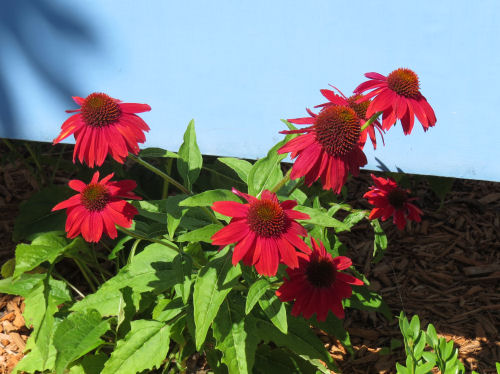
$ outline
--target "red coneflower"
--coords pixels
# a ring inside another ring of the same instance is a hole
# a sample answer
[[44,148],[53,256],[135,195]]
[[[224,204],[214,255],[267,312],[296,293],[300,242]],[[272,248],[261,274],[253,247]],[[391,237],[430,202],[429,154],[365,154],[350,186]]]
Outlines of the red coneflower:
[[369,219],[373,219],[380,218],[384,221],[393,215],[393,221],[399,230],[403,230],[406,224],[406,219],[418,222],[422,221],[421,220],[422,211],[410,202],[417,198],[409,198],[409,190],[400,188],[394,180],[390,178],[377,177],[371,173],[375,185],[370,187],[370,191],[364,194],[369,203],[376,207],[370,212]]
[[76,141],[73,157],[73,163],[77,155],[80,162],[84,161],[90,167],[102,165],[108,153],[118,162],[123,163],[129,152],[136,154],[140,151],[137,143],[145,143],[144,131],[149,131],[148,125],[139,117],[134,114],[152,110],[148,104],[124,103],[103,93],[92,93],[84,99],[80,97],[73,97],[74,101],[81,107],[75,110],[67,110],[67,113],[80,112],[71,116],[63,123],[60,134],[53,142],[55,145],[73,133]]
[[[365,95],[356,94],[347,97],[337,88],[333,86],[332,87],[339,92],[340,96],[336,94],[331,90],[325,89],[319,90],[322,94],[329,102],[314,106],[324,108],[333,105],[344,106],[348,106],[352,108],[360,119],[361,128],[369,118],[365,116],[370,102],[369,100],[361,101]],[[376,149],[376,142],[375,127],[378,131],[384,143],[382,126],[378,120],[374,120],[365,131],[367,131],[372,143],[374,149]]]
[[413,128],[415,114],[425,131],[436,124],[436,120],[435,113],[425,98],[420,92],[419,80],[417,74],[410,69],[402,68],[393,71],[386,77],[380,74],[372,72],[364,75],[371,80],[360,84],[353,92],[360,94],[368,90],[373,90],[364,96],[361,100],[366,100],[373,98],[368,107],[366,114],[367,119],[378,112],[383,112],[382,117],[383,130],[388,130],[400,118],[405,136],[410,134]]
[[103,232],[113,239],[117,236],[117,231],[114,224],[126,228],[131,227],[133,217],[138,213],[137,209],[129,203],[121,199],[142,199],[131,192],[136,186],[136,182],[132,180],[115,181],[111,182],[110,181],[114,174],[110,174],[99,181],[99,172],[95,172],[90,183],[86,184],[79,180],[71,180],[68,186],[79,193],[58,204],[51,211],[63,209],[67,209],[66,231],[68,238],[73,238],[77,236],[81,233],[84,239],[88,242],[99,242]]
[[320,177],[324,189],[333,189],[334,193],[339,193],[350,172],[354,175],[358,175],[360,167],[366,165],[367,161],[366,157],[362,150],[366,139],[366,132],[361,132],[360,119],[352,108],[344,105],[340,106],[329,106],[325,108],[317,115],[308,110],[310,117],[287,120],[298,125],[308,124],[313,125],[300,130],[283,131],[279,133],[289,134],[294,133],[306,133],[291,140],[278,150],[278,153],[284,153],[291,152],[291,158],[298,157],[292,167],[290,178],[295,179],[305,176],[305,183],[309,186]]
[[294,220],[299,219],[309,219],[310,217],[306,214],[293,210],[298,202],[291,200],[287,200],[280,203],[275,194],[267,190],[263,191],[260,199],[232,188],[233,193],[247,200],[249,204],[244,204],[232,201],[221,201],[213,203],[212,209],[221,214],[232,217],[230,223],[212,236],[212,244],[221,246],[236,243],[233,254],[232,262],[235,266],[241,259],[246,266],[255,265],[256,271],[260,274],[273,277],[277,271],[279,263],[281,262],[292,268],[298,267],[297,253],[294,247],[309,254],[310,249],[299,236],[307,236],[307,231]]
[[310,255],[299,254],[299,266],[295,269],[286,268],[289,279],[285,277],[282,286],[275,292],[282,302],[295,301],[291,314],[295,316],[302,314],[307,320],[315,313],[319,322],[326,320],[329,311],[339,318],[344,318],[344,310],[342,304],[342,299],[351,297],[352,293],[351,285],[363,285],[362,281],[348,274],[338,272],[349,268],[353,263],[348,257],[340,256],[333,258],[326,250],[322,243],[317,244],[315,240],[311,238],[313,250]]

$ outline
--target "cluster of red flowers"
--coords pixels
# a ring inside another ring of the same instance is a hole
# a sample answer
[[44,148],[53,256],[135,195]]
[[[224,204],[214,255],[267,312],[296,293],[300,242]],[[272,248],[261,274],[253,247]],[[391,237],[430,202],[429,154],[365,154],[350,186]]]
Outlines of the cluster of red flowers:
[[[280,202],[275,194],[265,189],[259,198],[233,189],[234,193],[248,202],[218,201],[211,206],[214,211],[232,218],[228,225],[213,235],[212,244],[222,247],[235,243],[232,260],[234,266],[241,261],[246,265],[253,266],[260,275],[276,276],[280,262],[285,265],[288,276],[276,293],[283,302],[295,301],[291,314],[309,318],[315,313],[319,321],[326,320],[329,310],[340,318],[344,317],[342,299],[351,297],[351,285],[362,285],[363,281],[340,271],[351,267],[351,259],[341,256],[332,258],[322,243],[310,238],[311,247],[306,244],[307,230],[296,221],[310,219],[308,215],[293,209],[298,203],[292,200]],[[295,125],[310,125],[300,130],[281,131],[285,134],[301,134],[279,149],[279,153],[290,153],[295,162],[290,175],[291,180],[303,177],[308,186],[321,178],[323,187],[339,194],[349,174],[357,175],[367,161],[363,150],[368,136],[376,149],[376,129],[381,135],[400,119],[405,135],[412,132],[415,115],[425,130],[435,125],[436,119],[433,110],[419,90],[418,76],[410,69],[397,69],[386,77],[376,73],[364,74],[369,80],[359,85],[349,98],[333,86],[340,95],[331,90],[320,90],[328,102],[315,106],[321,110],[316,114],[308,109],[309,117],[290,119]],[[122,164],[129,153],[138,154],[139,144],[145,141],[144,132],[149,130],[148,125],[135,114],[151,110],[148,104],[124,103],[103,93],[93,93],[85,98],[73,97],[80,108],[69,112],[78,112],[63,122],[61,134],[54,141],[55,145],[73,133],[76,141],[73,158],[85,163],[90,167],[101,166],[108,155]],[[111,181],[113,173],[99,180],[99,172],[95,172],[89,184],[76,180],[69,181],[69,186],[79,193],[55,206],[52,210],[67,209],[66,233],[70,239],[81,234],[86,241],[98,243],[103,233],[114,239],[117,235],[116,225],[126,228],[131,227],[133,217],[138,213],[137,209],[123,199],[141,199],[131,191],[137,186],[133,180]],[[397,228],[404,229],[407,220],[420,221],[421,211],[413,204],[408,191],[398,187],[392,179],[378,178],[372,175],[374,184],[364,196],[375,207],[368,218],[385,220],[392,216]],[[382,113],[382,124],[376,119]]]
[[[281,131],[285,134],[302,134],[288,142],[279,149],[279,153],[290,153],[292,159],[296,159],[290,175],[291,180],[305,176],[305,183],[309,186],[320,178],[324,189],[330,189],[339,194],[349,174],[357,176],[361,167],[368,163],[363,150],[368,134],[375,149],[376,147],[375,128],[382,135],[383,130],[389,130],[399,118],[406,136],[411,133],[416,115],[425,132],[437,122],[434,111],[420,91],[418,76],[411,69],[400,68],[390,73],[387,77],[374,72],[364,74],[370,80],[360,84],[354,91],[353,96],[347,97],[334,87],[340,95],[330,90],[320,90],[328,102],[315,106],[322,109],[317,115],[308,109],[309,117],[291,119],[287,121],[299,125],[310,125],[302,129]],[[385,190],[377,184],[364,196],[377,207],[369,214],[372,219],[380,217],[385,221],[392,213],[398,229],[403,229],[407,219],[419,221],[422,212],[412,204],[406,203],[408,190],[398,195],[405,196],[403,204],[402,199],[386,198],[391,190],[401,191],[392,179],[387,179]],[[376,118],[382,113],[382,125]],[[375,183],[382,183],[380,178]],[[391,191],[391,196],[397,194]]]

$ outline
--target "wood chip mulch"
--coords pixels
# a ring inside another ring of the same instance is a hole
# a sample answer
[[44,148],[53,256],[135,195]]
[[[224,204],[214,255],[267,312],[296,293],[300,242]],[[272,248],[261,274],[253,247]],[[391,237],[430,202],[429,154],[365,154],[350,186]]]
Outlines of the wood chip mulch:
[[[424,328],[430,323],[434,324],[439,336],[454,340],[467,371],[475,370],[482,374],[495,373],[495,363],[500,361],[500,183],[456,179],[451,193],[447,195],[441,208],[438,199],[424,181],[413,191],[418,198],[417,203],[424,211],[422,223],[413,223],[400,233],[390,221],[382,224],[388,237],[389,247],[383,259],[377,264],[372,264],[373,234],[369,224],[361,222],[349,233],[341,234],[340,238],[347,246],[354,263],[371,281],[371,288],[381,294],[395,316],[403,309],[407,316],[418,314]],[[404,362],[403,348],[389,349],[392,339],[402,340],[396,320],[388,321],[381,315],[349,309],[346,314],[345,326],[350,333],[356,355],[352,358],[334,337],[323,335],[321,338],[344,373],[377,373],[382,374],[395,373],[395,362]],[[13,163],[0,165],[0,263],[14,256],[15,245],[11,242],[12,226],[20,204],[38,188],[37,183],[21,165]],[[22,298],[0,294],[0,374],[9,373],[22,356],[29,330],[24,326]],[[348,182],[350,202],[355,208],[370,209],[370,205],[361,197],[372,183],[368,171],[362,171],[361,175]]]

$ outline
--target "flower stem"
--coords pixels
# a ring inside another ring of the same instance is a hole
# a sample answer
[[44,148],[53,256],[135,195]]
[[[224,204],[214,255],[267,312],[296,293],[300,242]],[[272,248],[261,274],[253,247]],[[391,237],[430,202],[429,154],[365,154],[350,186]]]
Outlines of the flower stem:
[[[136,156],[129,152],[129,158],[130,158],[154,173],[158,175],[166,181],[176,187],[185,194],[192,195],[193,193],[181,184],[171,177],[146,161],[137,156]],[[206,207],[201,207],[204,212],[205,212],[212,222],[219,223],[219,221],[213,213]],[[143,238],[141,239],[151,240],[147,238]]]
[[129,230],[122,227],[117,226],[118,231],[120,231],[125,234],[132,237],[137,239],[144,240],[163,245],[169,248],[173,249],[179,253],[182,253],[182,251],[174,245],[164,241],[158,239],[150,238],[141,235]]
[[364,124],[361,128],[361,132],[362,132],[370,126],[383,112],[381,110],[370,117]]
[[290,177],[292,170],[292,168],[290,168],[285,175],[270,191],[270,192],[277,193],[289,180],[290,182]]
[[93,282],[91,280],[87,272],[87,271],[83,265],[77,258],[73,257],[73,260],[76,264],[80,270],[82,274],[86,280],[89,286],[94,293],[98,290],[97,289]]
[[166,181],[171,184],[178,188],[181,191],[186,194],[191,194],[191,192],[187,189],[180,183],[178,182],[167,174],[157,168],[141,158],[131,153],[129,153],[128,157],[130,158],[141,165],[145,167],[149,170],[158,175]]

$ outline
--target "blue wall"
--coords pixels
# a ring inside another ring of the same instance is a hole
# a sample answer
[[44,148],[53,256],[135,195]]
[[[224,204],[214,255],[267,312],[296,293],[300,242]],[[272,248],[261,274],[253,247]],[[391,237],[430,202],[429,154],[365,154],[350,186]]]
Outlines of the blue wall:
[[201,151],[206,154],[255,158],[264,156],[270,146],[282,138],[278,132],[285,127],[278,119],[305,116],[305,108],[324,102],[319,90],[333,84],[348,94],[364,79],[363,72],[375,71],[385,75],[399,67],[409,67],[419,74],[423,93],[435,110],[438,120],[437,125],[425,134],[418,123],[410,136],[404,136],[400,124],[386,135],[386,146],[374,151],[367,146],[368,168],[376,169],[376,156],[394,171],[396,165],[407,172],[500,181],[500,126],[497,118],[500,57],[500,35],[498,21],[500,2],[491,0],[473,2],[461,0],[406,2],[393,0],[352,2],[328,0],[315,1],[273,0],[234,1],[88,0],[19,0],[3,2],[0,14],[0,137],[50,141],[58,135],[61,123],[69,116],[63,110],[76,108],[69,97],[101,91],[127,102],[143,102],[152,105],[152,111],[141,115],[151,127],[146,146],[159,146],[175,151],[180,145],[185,126],[194,117]]

